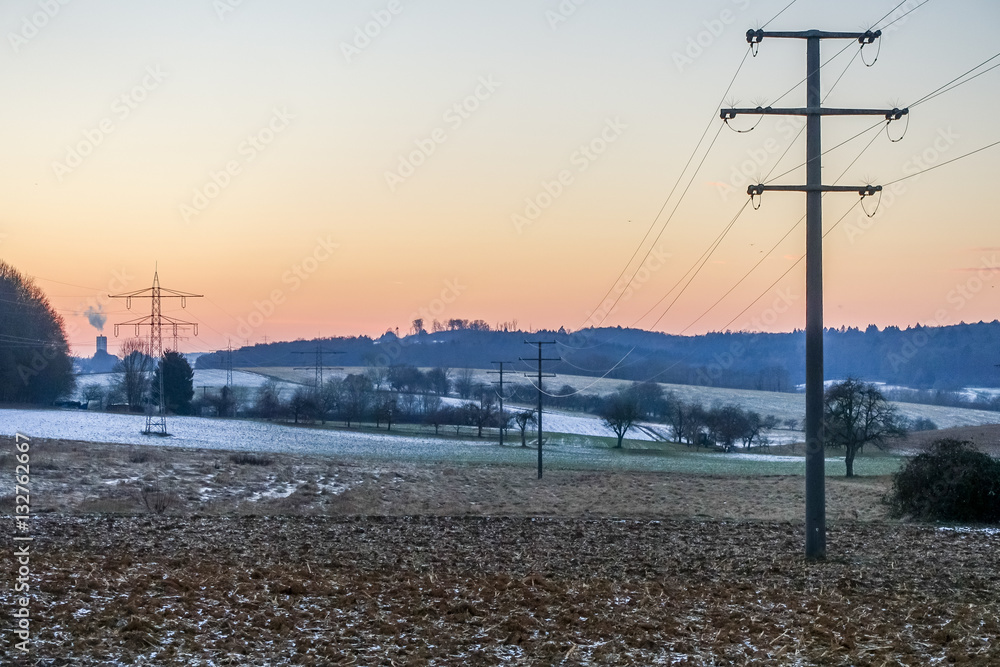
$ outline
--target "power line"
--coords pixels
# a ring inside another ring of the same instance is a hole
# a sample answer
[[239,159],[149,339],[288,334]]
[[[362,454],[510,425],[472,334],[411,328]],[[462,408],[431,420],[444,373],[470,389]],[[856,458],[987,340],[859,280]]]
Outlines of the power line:
[[[610,368],[588,385],[582,388],[567,394],[554,394],[546,392],[540,388],[540,385],[536,386],[531,381],[529,375],[529,383],[539,391],[547,396],[555,398],[565,398],[579,394],[589,389],[605,378],[622,364],[629,355],[636,349],[634,345],[615,365]],[[563,363],[569,363],[564,360],[559,360]]]
[[793,5],[798,1],[796,0],[792,0],[775,15],[771,19],[761,26],[761,29],[765,28],[771,23],[779,17]]
[[[881,30],[885,30],[894,24],[928,3],[931,0],[925,0],[922,3],[914,7],[881,28]],[[896,6],[898,8],[903,2]]]
[[710,246],[666,294],[639,318],[633,323],[633,327],[647,316],[663,302],[670,293],[680,285],[689,274],[694,273],[666,308],[649,328],[655,327],[683,294],[692,282],[733,227],[748,205],[750,201],[748,198]]
[[957,157],[935,165],[921,171],[907,175],[886,183],[883,188],[894,184],[926,173],[933,170],[955,162],[986,150],[995,146],[1000,145],[1000,140],[997,141]]
[[[723,300],[743,283],[774,251],[805,219],[804,214],[755,265],[728,290],[697,318],[680,332],[682,334],[704,317],[712,310]],[[862,156],[871,146],[879,135],[876,134],[873,138],[848,166],[834,182],[835,185],[843,178],[850,169]],[[765,295],[770,288],[764,292]]]
[[[803,253],[794,263],[773,282],[755,299],[746,307],[726,324],[722,329],[727,329],[748,310],[765,296],[784,278],[807,256]],[[843,220],[844,220],[851,211],[861,203],[860,197],[824,234],[824,238]]]
[[912,108],[944,93],[954,89],[995,68],[995,66],[981,72],[972,77],[953,86],[951,85],[993,60],[1000,57],[1000,53],[998,53],[975,66],[911,104],[910,107]]
[[[670,201],[699,150],[714,121],[714,114],[713,119],[707,124],[687,161],[679,174],[663,204],[649,226],[645,234],[628,261],[600,301],[592,313],[598,312],[621,280],[645,243]],[[653,247],[672,218],[690,185],[721,132],[721,126],[710,144],[687,186],[657,236],[640,263],[644,262],[649,255]],[[748,48],[722,97],[723,102],[743,67],[751,50]],[[600,325],[617,305],[621,297],[619,294],[612,306],[596,325]]]

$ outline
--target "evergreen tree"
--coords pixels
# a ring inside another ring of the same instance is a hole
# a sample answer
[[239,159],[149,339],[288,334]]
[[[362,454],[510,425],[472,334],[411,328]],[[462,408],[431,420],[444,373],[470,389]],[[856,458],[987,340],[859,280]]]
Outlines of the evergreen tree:
[[159,404],[160,378],[160,373],[163,372],[163,389],[167,411],[180,415],[189,415],[192,411],[192,400],[194,395],[193,378],[193,370],[183,355],[175,351],[167,351],[154,372],[152,383],[152,396],[154,404]]

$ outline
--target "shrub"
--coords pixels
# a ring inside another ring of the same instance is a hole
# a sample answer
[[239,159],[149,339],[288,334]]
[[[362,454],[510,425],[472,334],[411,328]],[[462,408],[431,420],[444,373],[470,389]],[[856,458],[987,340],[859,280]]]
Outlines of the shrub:
[[905,467],[894,475],[892,487],[886,499],[893,514],[897,516],[908,515],[921,520],[992,523],[1000,522],[1000,462],[974,449],[970,442],[951,439],[935,441],[930,450],[910,460]]
[[157,514],[162,514],[179,503],[176,495],[163,490],[158,482],[153,484],[139,486],[138,493],[140,504],[148,511]]
[[150,450],[143,448],[139,448],[131,447],[129,451],[128,459],[130,463],[136,464],[147,463],[153,459]]
[[263,455],[259,455],[247,452],[241,452],[237,453],[231,454],[230,458],[233,463],[240,465],[245,465],[268,466],[273,463],[273,459]]

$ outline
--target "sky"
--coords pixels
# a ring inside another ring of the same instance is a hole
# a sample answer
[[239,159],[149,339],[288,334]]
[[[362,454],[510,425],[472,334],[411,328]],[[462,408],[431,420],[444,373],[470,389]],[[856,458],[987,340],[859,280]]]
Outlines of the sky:
[[[744,33],[773,19],[766,29],[860,31],[889,24],[879,47],[834,40],[824,42],[822,75],[826,106],[888,109],[909,105],[997,53],[1000,3],[983,0],[844,1],[716,0],[699,3],[657,0],[396,0],[352,1],[180,0],[165,2],[12,0],[0,6],[3,154],[0,169],[0,258],[36,280],[65,319],[74,354],[92,355],[96,330],[85,312],[101,313],[112,352],[132,330],[113,325],[148,313],[149,301],[110,300],[106,295],[149,288],[156,270],[162,286],[205,296],[164,302],[165,314],[198,323],[198,335],[181,332],[180,350],[193,353],[272,340],[405,332],[416,317],[514,322],[524,329],[618,325],[689,334],[721,330],[787,331],[804,326],[803,195],[770,192],[748,207],[747,184],[784,173],[775,183],[802,183],[805,145],[795,118],[741,116],[725,127],[718,117],[720,106],[804,106],[805,42],[767,37],[750,57]],[[998,318],[995,170],[999,146],[896,184],[860,207],[856,193],[824,197],[826,326],[950,324]],[[914,108],[909,118],[862,135],[823,157],[824,183],[888,183],[1000,140],[1000,128],[987,114],[1000,103],[1000,68]],[[877,123],[878,117],[826,117],[823,122],[823,148],[830,148]],[[735,217],[730,230],[680,294],[702,256]]]

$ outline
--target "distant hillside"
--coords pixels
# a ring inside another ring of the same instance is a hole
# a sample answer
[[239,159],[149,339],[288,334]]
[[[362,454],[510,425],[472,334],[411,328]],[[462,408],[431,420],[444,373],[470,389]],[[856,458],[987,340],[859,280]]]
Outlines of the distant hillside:
[[[460,329],[398,337],[390,332],[377,339],[363,337],[284,342],[250,346],[233,351],[233,367],[313,366],[317,345],[340,354],[324,354],[326,366],[350,366],[408,364],[423,367],[488,368],[493,360],[513,360],[534,355],[536,349],[524,344],[524,340],[554,340],[559,344],[547,347],[545,356],[560,356],[562,361],[545,364],[547,370],[557,373],[603,376],[610,378],[777,391],[793,391],[795,386],[804,382],[804,332],[769,334],[728,332],[694,336],[678,336],[633,329],[601,328],[569,333],[563,331],[517,332]],[[942,327],[878,328],[826,330],[825,365],[828,380],[854,376],[865,380],[925,389],[953,390],[965,387],[1000,387],[1000,321]],[[197,361],[197,368],[224,368],[224,352],[202,355]]]

